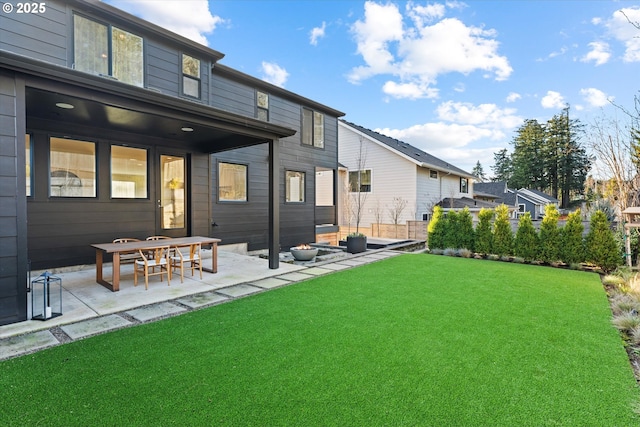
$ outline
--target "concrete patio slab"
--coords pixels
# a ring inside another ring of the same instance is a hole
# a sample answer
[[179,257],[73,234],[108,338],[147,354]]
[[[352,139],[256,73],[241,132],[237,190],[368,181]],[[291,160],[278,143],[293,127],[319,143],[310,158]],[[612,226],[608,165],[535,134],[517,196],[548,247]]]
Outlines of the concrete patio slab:
[[245,284],[242,284],[220,289],[216,292],[232,297],[239,297],[244,296],[263,291],[263,289],[251,285]]
[[313,277],[312,275],[299,272],[292,272],[294,273],[290,273],[277,276],[277,278],[285,280],[294,281],[300,281],[312,278]]
[[104,332],[109,330],[118,329],[132,324],[133,323],[116,314],[112,314],[87,320],[72,324],[62,326],[61,329],[72,339],[78,339]]
[[3,342],[0,348],[0,360],[12,357],[18,355],[42,349],[59,344],[59,342],[51,332],[47,330],[43,330],[9,338]]
[[333,271],[333,270],[320,267],[313,267],[306,269],[303,274],[310,274],[308,275],[318,276],[322,275],[327,274]]
[[128,311],[126,313],[142,323],[153,319],[157,319],[180,313],[187,311],[187,309],[171,303],[169,302],[163,302]]
[[291,283],[291,281],[273,277],[253,282],[252,284],[261,288],[271,289],[287,285]]
[[193,309],[215,304],[218,303],[229,300],[229,298],[213,291],[187,296],[179,299],[176,301]]
[[322,268],[334,271],[337,271],[349,268],[352,266],[338,262],[335,263],[332,263],[323,265]]

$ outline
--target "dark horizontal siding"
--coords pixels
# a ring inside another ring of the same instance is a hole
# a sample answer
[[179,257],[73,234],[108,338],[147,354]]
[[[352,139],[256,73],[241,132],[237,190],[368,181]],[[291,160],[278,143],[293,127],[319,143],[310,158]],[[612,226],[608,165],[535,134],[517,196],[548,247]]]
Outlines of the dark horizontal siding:
[[179,96],[180,88],[181,69],[177,50],[168,48],[153,41],[145,39],[146,56],[147,62],[146,66],[147,72],[147,87],[159,89],[164,93],[170,95]]
[[245,115],[253,118],[255,114],[255,92],[254,88],[225,79],[219,76],[213,75],[211,79],[211,106],[235,113]]

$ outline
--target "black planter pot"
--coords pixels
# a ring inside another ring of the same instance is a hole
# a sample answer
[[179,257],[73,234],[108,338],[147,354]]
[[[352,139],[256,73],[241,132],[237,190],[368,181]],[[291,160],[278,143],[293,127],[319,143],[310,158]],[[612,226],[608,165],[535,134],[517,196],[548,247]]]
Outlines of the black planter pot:
[[366,236],[347,236],[347,252],[353,254],[358,253],[365,252],[367,248],[367,240]]

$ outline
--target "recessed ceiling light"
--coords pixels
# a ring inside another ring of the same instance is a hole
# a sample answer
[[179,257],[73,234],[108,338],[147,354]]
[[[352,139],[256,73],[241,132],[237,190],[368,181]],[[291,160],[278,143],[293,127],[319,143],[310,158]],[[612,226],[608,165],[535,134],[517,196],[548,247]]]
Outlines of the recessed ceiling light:
[[57,107],[65,109],[71,109],[75,108],[74,105],[68,103],[60,102],[55,104]]
[[190,132],[194,131],[194,129],[190,127],[185,127],[187,126],[183,127],[180,129],[184,132]]

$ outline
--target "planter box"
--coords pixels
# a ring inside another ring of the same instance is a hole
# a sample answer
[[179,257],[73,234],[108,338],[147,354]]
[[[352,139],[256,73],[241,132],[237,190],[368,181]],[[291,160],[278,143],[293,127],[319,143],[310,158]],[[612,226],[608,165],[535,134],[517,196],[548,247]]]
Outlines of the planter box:
[[367,240],[366,236],[347,236],[347,252],[353,254],[358,253],[365,252],[367,248]]

